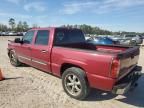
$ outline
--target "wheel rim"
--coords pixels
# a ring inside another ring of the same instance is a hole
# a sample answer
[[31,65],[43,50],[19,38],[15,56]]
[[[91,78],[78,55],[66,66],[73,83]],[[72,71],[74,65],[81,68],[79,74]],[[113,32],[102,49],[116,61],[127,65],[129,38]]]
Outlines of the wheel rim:
[[65,87],[69,94],[74,95],[72,96],[77,96],[81,93],[82,89],[81,83],[79,79],[76,75],[72,74],[70,74],[66,76],[65,79],[64,84],[65,82]]
[[13,52],[11,55],[11,63],[14,64],[16,63],[16,58]]

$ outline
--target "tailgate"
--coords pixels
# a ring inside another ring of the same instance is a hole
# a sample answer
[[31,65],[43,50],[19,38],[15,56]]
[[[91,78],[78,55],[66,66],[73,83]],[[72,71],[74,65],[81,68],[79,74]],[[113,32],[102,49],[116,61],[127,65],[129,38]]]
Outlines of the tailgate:
[[139,47],[135,46],[137,47],[131,47],[129,48],[125,51],[124,51],[119,54],[118,53],[118,57],[120,60],[120,65],[119,78],[117,79],[120,79],[126,75],[130,72],[131,72],[132,69],[137,65],[139,57],[139,51],[140,53]]

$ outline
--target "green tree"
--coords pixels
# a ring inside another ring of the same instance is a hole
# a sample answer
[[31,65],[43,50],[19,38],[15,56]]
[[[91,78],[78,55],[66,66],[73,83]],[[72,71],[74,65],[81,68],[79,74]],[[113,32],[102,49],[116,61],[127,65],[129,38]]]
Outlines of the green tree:
[[25,20],[23,23],[23,30],[26,31],[29,29],[29,26]]
[[1,24],[0,25],[0,31],[4,31],[4,32],[8,30],[8,29],[7,25]]
[[10,18],[9,21],[9,25],[11,26],[11,30],[14,30],[16,24],[15,23],[15,19],[14,18]]
[[17,25],[16,31],[18,32],[22,32],[23,30],[23,25],[21,21],[19,21]]

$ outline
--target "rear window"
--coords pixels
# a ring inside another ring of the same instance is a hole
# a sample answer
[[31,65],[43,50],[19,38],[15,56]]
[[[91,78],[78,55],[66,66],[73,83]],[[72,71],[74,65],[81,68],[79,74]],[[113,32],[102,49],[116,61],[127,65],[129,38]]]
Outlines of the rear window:
[[83,32],[81,30],[75,29],[56,29],[55,33],[54,44],[55,45],[69,44],[74,43],[81,43],[85,42],[85,38]]

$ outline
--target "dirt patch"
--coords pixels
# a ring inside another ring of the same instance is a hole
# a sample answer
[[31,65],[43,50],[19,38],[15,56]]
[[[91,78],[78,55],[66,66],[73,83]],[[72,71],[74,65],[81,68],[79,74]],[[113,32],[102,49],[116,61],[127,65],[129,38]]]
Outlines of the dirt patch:
[[[0,66],[2,69],[3,73],[6,78],[6,80],[0,82],[0,108],[97,108],[133,108],[140,107],[144,108],[144,77],[142,77],[139,81],[139,85],[134,91],[130,92],[124,96],[118,95],[120,96],[115,96],[109,93],[104,93],[100,91],[94,90],[92,90],[90,95],[87,100],[83,101],[79,101],[71,98],[64,93],[61,83],[61,79],[60,79],[49,74],[43,72],[31,67],[26,67],[28,66],[16,68],[12,66],[11,65],[8,58],[7,53],[7,49],[8,39],[12,40],[15,38],[13,37],[0,37]],[[140,65],[144,67],[144,50],[142,47],[141,49],[141,53],[140,57],[139,64]]]

